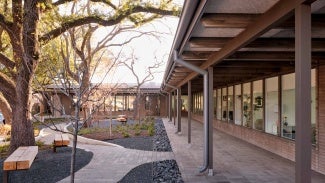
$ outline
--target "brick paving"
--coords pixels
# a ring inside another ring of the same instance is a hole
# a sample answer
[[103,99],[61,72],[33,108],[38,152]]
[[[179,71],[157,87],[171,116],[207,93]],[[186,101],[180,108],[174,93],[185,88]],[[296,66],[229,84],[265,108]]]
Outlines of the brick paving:
[[[203,125],[195,121],[192,122],[192,144],[187,144],[187,118],[182,118],[182,134],[175,134],[176,128],[172,122],[168,122],[168,119],[163,119],[164,124],[174,152],[159,152],[135,150],[107,144],[98,143],[95,146],[93,142],[85,144],[85,141],[78,143],[78,148],[93,152],[94,156],[90,163],[76,173],[76,182],[86,183],[95,182],[116,182],[120,180],[132,169],[144,163],[169,159],[176,159],[184,181],[192,183],[216,182],[217,183],[260,183],[264,182],[275,183],[287,183],[294,182],[294,163],[290,161],[236,138],[216,130],[213,130],[214,176],[207,176],[207,173],[199,174],[198,171],[199,167],[203,165]],[[312,173],[312,183],[318,183],[325,182],[325,176],[315,172]],[[50,143],[54,132],[44,129],[42,139],[44,142]],[[69,182],[69,176],[59,182]]]
[[[182,129],[181,134],[175,134],[176,130],[176,127],[173,122],[168,122],[168,119],[163,119],[165,127],[172,145],[173,151],[184,181],[187,182],[198,182],[202,183],[206,182],[229,183],[263,183],[267,182],[272,183],[287,183],[294,182],[294,162],[290,161],[272,153],[266,151],[256,146],[250,144],[239,139],[214,129],[213,134],[213,156],[214,176],[209,176],[205,173],[201,174],[198,173],[199,167],[203,165],[203,124],[192,120],[192,144],[187,144],[187,134],[188,130],[187,125],[187,118],[182,118]],[[325,176],[314,171],[312,174],[312,183],[321,183],[325,182]]]

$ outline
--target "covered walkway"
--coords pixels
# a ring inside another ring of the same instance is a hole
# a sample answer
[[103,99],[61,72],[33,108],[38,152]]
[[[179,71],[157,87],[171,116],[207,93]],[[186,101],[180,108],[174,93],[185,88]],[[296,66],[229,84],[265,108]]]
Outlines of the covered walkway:
[[[203,151],[204,147],[203,138],[203,124],[196,121],[192,121],[192,142],[190,146],[187,142],[187,118],[182,118],[182,130],[180,135],[176,133],[177,129],[173,122],[168,122],[168,119],[163,119],[169,138],[170,139],[175,157],[185,182],[202,182],[245,183],[258,183],[265,182],[284,183],[295,182],[295,167],[293,162],[276,155],[236,138],[214,129],[213,132],[213,158],[214,176],[208,176],[205,174],[199,174],[198,171],[199,167],[203,165]],[[325,176],[313,171],[312,174],[312,183],[320,182],[319,183],[325,182]]]

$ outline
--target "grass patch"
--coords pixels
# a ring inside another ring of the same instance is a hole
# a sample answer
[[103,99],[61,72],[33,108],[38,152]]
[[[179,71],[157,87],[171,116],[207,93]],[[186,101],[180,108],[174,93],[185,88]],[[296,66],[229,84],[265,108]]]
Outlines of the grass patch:
[[94,133],[106,132],[110,129],[108,128],[83,128],[78,131],[78,135],[82,135]]
[[65,122],[66,119],[64,118],[47,118],[49,119],[45,119],[44,122],[37,121],[33,122],[34,127],[35,126],[47,124],[47,125],[56,124],[60,123]]
[[[119,125],[113,126],[112,131],[112,136],[106,137],[107,138],[126,138],[130,137],[143,135],[144,136],[152,136],[155,134],[154,121],[152,118],[148,118],[148,120],[144,120],[142,123]],[[98,138],[100,134],[103,136],[109,132],[109,127],[102,128],[98,128],[94,127],[96,128],[83,128],[79,130],[78,135],[84,135],[88,137],[89,138],[100,139],[102,138]]]
[[0,148],[0,157],[2,158],[7,157],[7,154],[9,150],[9,144],[3,144],[5,145],[1,145]]

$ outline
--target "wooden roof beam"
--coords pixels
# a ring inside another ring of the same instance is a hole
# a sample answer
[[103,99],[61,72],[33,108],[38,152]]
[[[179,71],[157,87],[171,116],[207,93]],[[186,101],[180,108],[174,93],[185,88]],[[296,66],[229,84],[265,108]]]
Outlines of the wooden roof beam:
[[[250,24],[254,22],[261,14],[252,14],[232,13],[207,13],[202,16],[201,21],[202,25],[207,28],[245,28]],[[324,28],[325,26],[325,14],[312,14],[312,28]],[[276,28],[286,29],[289,28],[293,29],[294,27],[294,17],[292,17],[275,27]]]
[[[303,3],[311,3],[314,1],[306,0],[286,0],[284,1],[280,1],[277,3],[266,12],[257,18],[255,22],[246,27],[247,28],[238,35],[238,36],[231,40],[219,51],[209,56],[208,60],[199,67],[202,69],[206,69],[210,66],[220,62],[225,58],[232,54],[269,30],[273,27],[286,19],[292,15],[294,9],[299,5]],[[193,72],[183,80],[177,86],[179,87],[186,83],[193,78],[198,75],[196,72]],[[181,39],[180,37],[176,39]]]
[[[236,60],[245,61],[271,61],[269,62],[278,61],[294,61],[295,56],[293,51],[243,51],[239,51],[224,59],[224,61],[238,61]],[[202,60],[207,60],[209,56],[212,52],[195,52],[185,51],[187,52],[183,52],[182,57],[184,60],[189,61],[198,60],[202,62]],[[324,52],[312,52],[312,57],[313,61],[323,61],[325,60],[325,56]]]
[[[260,48],[258,49],[265,48],[282,48],[280,49],[294,48],[295,44],[295,39],[293,38],[258,38],[243,47],[246,48]],[[217,48],[223,48],[227,43],[233,39],[234,38],[230,38],[206,37],[194,37],[190,39],[189,43],[191,47]],[[323,48],[324,48],[324,44],[325,40],[324,38],[312,38],[312,48],[317,50]]]

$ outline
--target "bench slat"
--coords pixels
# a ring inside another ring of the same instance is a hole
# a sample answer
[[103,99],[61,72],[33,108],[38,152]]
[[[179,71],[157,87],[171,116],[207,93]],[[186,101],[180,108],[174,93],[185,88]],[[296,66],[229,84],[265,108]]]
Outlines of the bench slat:
[[54,143],[55,146],[62,146],[63,144],[62,138],[61,134],[55,134],[55,138]]
[[16,170],[16,163],[20,156],[22,155],[24,151],[24,147],[20,147],[16,150],[4,161],[3,166],[3,170]]
[[70,143],[70,142],[69,138],[67,134],[62,134],[62,145],[65,146],[69,145]]
[[27,148],[17,162],[17,170],[29,169],[36,156],[38,152],[38,146],[29,146],[28,149]]
[[31,165],[34,159],[38,152],[38,147],[36,146],[22,146],[17,149],[4,161],[3,166],[3,170],[11,170],[24,169],[28,169]]

